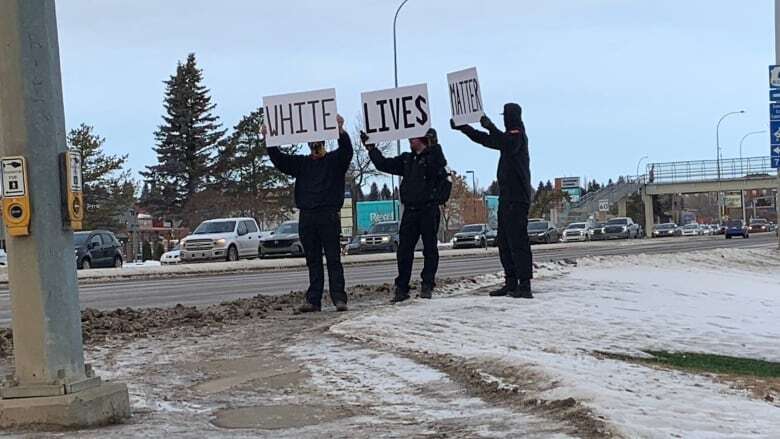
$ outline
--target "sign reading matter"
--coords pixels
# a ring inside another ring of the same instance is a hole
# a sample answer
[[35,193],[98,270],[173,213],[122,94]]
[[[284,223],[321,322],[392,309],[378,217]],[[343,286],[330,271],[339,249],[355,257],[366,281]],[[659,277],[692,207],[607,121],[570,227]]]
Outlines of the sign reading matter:
[[411,86],[362,93],[363,120],[365,131],[368,135],[370,144],[424,136],[431,125],[428,96],[427,84],[420,84]]
[[3,197],[7,198],[22,197],[26,196],[26,184],[24,160],[21,158],[7,158],[2,160],[1,165],[3,185],[2,190]]
[[263,97],[264,121],[266,129],[266,146],[276,146],[337,139],[339,135],[337,116],[336,93],[334,88],[305,92]]
[[447,75],[451,105],[452,117],[457,126],[479,122],[480,118],[484,115],[484,110],[476,68],[471,68],[454,72]]

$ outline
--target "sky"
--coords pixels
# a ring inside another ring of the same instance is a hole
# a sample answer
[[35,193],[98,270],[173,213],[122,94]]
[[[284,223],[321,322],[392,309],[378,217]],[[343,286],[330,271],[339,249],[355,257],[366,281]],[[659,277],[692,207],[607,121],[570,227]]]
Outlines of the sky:
[[[739,142],[747,132],[768,130],[768,66],[774,59],[773,2],[769,0],[544,0],[409,0],[397,18],[399,85],[428,84],[432,121],[453,171],[475,170],[479,186],[486,187],[495,177],[498,154],[474,144],[449,128],[450,111],[445,74],[468,67],[477,67],[486,113],[499,124],[504,102],[521,103],[528,133],[533,182],[571,175],[600,181],[636,173],[638,161],[646,155],[651,163],[716,158],[716,123],[723,113],[743,109],[747,112],[724,120],[719,133],[724,157],[739,157]],[[194,51],[224,127],[232,128],[242,117],[260,106],[263,96],[336,87],[339,111],[351,125],[360,115],[360,93],[393,87],[393,16],[400,0],[288,0],[282,1],[214,0],[60,0],[57,5],[66,122],[69,129],[86,122],[105,138],[109,153],[129,154],[129,166],[137,172],[156,162],[153,133],[161,122],[164,82],[175,70],[177,63]],[[768,133],[746,138],[743,156],[768,155]]]

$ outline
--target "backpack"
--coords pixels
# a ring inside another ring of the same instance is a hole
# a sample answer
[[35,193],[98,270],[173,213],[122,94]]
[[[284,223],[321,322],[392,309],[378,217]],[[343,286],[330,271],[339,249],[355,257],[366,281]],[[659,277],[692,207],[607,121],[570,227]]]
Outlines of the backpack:
[[447,203],[450,198],[452,190],[453,185],[452,181],[451,172],[448,168],[443,168],[440,173],[437,179],[435,186],[435,200],[439,205],[443,205]]

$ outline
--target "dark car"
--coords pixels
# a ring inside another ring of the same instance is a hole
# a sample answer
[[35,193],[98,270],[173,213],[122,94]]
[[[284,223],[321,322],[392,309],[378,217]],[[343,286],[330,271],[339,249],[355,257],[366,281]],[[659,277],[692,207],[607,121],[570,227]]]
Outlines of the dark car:
[[655,225],[652,235],[654,238],[663,237],[673,237],[682,236],[682,232],[680,228],[674,223],[663,223]]
[[492,247],[496,247],[498,244],[498,240],[497,238],[498,234],[498,230],[495,228],[491,228],[491,230],[486,234],[487,244],[488,246]]
[[747,225],[741,220],[731,220],[726,223],[726,228],[725,235],[726,239],[730,239],[735,236],[740,236],[746,239],[749,238],[749,229]]
[[553,223],[547,221],[536,221],[528,224],[528,235],[531,243],[555,243],[560,241],[560,233]]
[[491,230],[489,225],[485,224],[472,224],[463,226],[459,232],[455,234],[453,241],[453,248],[476,247],[481,247],[486,248],[488,241],[487,233]]
[[113,233],[106,231],[90,231],[86,232],[78,232],[74,234],[74,242],[76,262],[78,269],[87,269],[99,267],[110,267],[121,268],[123,264],[123,256],[121,252],[121,245]]
[[368,232],[355,238],[348,246],[347,250],[349,254],[355,254],[375,252],[396,252],[398,248],[399,238],[399,222],[395,221],[389,221],[387,222],[381,222],[374,224]]
[[749,227],[749,232],[753,233],[768,232],[772,231],[770,223],[765,219],[756,218],[751,220]]
[[603,232],[603,229],[605,225],[605,223],[596,223],[594,226],[592,231],[591,240],[602,240],[606,239],[606,237]]
[[264,258],[271,256],[286,255],[296,256],[296,257],[304,255],[303,247],[299,235],[299,223],[296,221],[289,221],[283,223],[275,230],[271,234],[260,240],[259,257]]

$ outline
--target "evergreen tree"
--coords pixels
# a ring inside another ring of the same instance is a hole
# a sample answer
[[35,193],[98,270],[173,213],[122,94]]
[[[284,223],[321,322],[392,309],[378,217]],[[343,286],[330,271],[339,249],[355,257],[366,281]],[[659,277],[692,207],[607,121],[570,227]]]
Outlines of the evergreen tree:
[[94,133],[93,127],[82,123],[79,127],[70,131],[67,136],[67,141],[69,148],[80,153],[82,158],[81,166],[83,193],[86,206],[84,228],[89,229],[102,228],[116,230],[121,227],[120,215],[135,204],[135,197],[136,187],[130,176],[130,171],[123,168],[127,160],[127,155],[108,155],[102,150],[106,139]]
[[381,196],[377,183],[373,181],[370,187],[370,191],[367,197],[368,202],[369,201],[376,201],[380,200]]
[[[241,119],[227,139],[219,145],[217,158],[211,170],[215,180],[213,187],[217,190],[230,202],[230,206],[238,213],[255,218],[261,223],[274,223],[283,220],[288,212],[293,208],[292,179],[275,168],[268,157],[265,142],[260,135],[260,128],[263,122],[262,109],[257,109]],[[294,153],[295,147],[287,147],[285,152]]]
[[544,188],[546,192],[553,192],[554,190],[554,188],[550,180],[548,180]]
[[380,194],[382,200],[388,200],[392,199],[393,195],[391,191],[387,184],[385,183],[382,188]]
[[212,153],[225,134],[219,122],[219,118],[212,113],[216,105],[212,103],[209,91],[203,84],[202,70],[198,68],[194,54],[189,54],[185,63],[178,63],[176,73],[165,82],[165,89],[163,124],[159,126],[155,134],[156,145],[154,149],[157,154],[158,164],[147,167],[147,171],[142,174],[151,188],[152,197],[147,200],[147,206],[155,216],[179,216],[182,209],[193,196],[204,189],[207,185]]
[[496,196],[500,195],[498,181],[494,180],[487,189],[486,194]]

